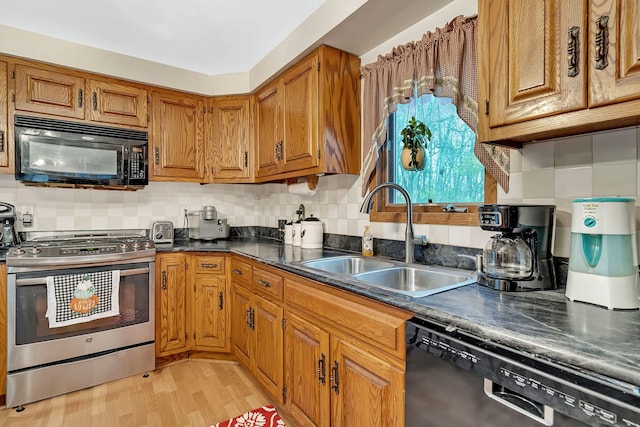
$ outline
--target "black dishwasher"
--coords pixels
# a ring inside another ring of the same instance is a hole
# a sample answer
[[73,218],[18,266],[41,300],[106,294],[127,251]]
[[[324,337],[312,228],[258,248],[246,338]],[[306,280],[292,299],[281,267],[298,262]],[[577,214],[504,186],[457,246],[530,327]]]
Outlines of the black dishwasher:
[[538,359],[498,344],[487,342],[458,330],[419,318],[413,318],[407,325],[407,362],[405,408],[405,422],[407,427],[432,427],[453,426],[457,427],[548,426],[611,426],[640,427],[640,394],[637,386],[616,381],[610,381]]

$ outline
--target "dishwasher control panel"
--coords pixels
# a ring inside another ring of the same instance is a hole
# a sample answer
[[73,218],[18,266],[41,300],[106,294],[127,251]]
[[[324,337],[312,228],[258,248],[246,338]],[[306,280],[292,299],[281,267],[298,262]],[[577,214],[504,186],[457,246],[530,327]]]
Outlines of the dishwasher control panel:
[[539,407],[541,419],[546,407],[550,408],[589,425],[602,426],[640,427],[640,393],[631,386],[627,389],[611,387],[603,382],[579,372],[573,372],[564,367],[551,365],[514,350],[512,356],[506,354],[504,348],[498,352],[494,352],[491,345],[484,345],[481,340],[470,337],[467,342],[465,335],[458,333],[450,335],[447,330],[436,330],[411,322],[407,322],[407,347],[412,346],[460,368],[485,378],[485,393],[493,398],[491,390],[487,390],[486,383],[490,383],[497,395],[508,395],[512,401],[525,400],[528,404]]

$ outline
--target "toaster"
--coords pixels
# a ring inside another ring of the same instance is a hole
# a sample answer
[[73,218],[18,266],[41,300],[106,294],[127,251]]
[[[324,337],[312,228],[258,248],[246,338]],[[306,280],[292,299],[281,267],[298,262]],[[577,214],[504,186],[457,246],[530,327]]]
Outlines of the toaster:
[[173,223],[170,221],[154,221],[151,226],[150,232],[150,236],[154,243],[173,243],[174,237],[174,232]]

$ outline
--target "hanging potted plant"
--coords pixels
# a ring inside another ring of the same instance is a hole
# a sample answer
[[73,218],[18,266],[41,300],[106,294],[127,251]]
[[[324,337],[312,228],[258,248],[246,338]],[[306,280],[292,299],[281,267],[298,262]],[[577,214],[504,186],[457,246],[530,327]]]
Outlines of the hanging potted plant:
[[403,168],[407,170],[421,170],[424,168],[425,148],[427,144],[431,139],[432,135],[430,129],[421,121],[412,116],[409,120],[407,125],[401,131],[403,145],[403,149],[401,153],[401,160]]

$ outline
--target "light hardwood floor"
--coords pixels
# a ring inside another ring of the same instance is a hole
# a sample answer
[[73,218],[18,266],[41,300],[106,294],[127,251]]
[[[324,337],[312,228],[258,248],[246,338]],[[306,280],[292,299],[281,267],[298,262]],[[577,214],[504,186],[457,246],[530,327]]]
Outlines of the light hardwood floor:
[[[18,426],[41,427],[97,427],[128,426],[132,427],[159,426],[208,426],[231,418],[254,408],[273,403],[246,371],[235,362],[189,360],[158,369],[145,378],[141,375],[131,377],[26,405],[24,411],[19,413],[11,408],[0,410],[0,426],[11,427]],[[294,427],[289,420],[285,420],[288,427]]]

